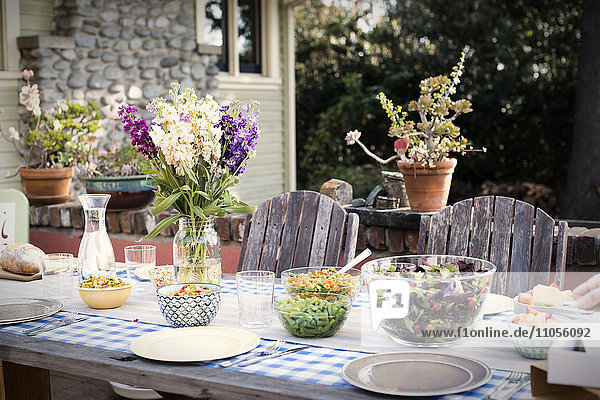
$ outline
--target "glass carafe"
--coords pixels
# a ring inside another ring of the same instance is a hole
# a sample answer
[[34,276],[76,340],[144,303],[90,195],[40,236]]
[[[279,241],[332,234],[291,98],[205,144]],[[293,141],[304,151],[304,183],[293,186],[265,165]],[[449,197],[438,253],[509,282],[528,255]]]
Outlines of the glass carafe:
[[85,215],[85,230],[80,245],[78,253],[78,275],[80,281],[84,280],[90,276],[107,276],[116,274],[116,266],[114,252],[111,242],[106,229],[105,217],[107,204],[110,198],[109,194],[87,194],[78,196],[78,198],[83,207]]

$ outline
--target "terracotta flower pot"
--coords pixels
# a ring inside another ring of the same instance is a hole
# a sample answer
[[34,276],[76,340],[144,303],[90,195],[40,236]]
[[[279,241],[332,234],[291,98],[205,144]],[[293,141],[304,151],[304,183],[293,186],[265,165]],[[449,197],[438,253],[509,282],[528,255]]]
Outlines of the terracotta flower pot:
[[45,168],[33,169],[21,168],[19,172],[24,188],[26,194],[31,204],[38,205],[64,203],[71,199],[74,195],[70,192],[71,182],[74,172],[74,167],[65,167],[63,168]]
[[404,176],[406,191],[411,210],[423,212],[432,212],[442,210],[446,205],[447,201],[454,169],[457,163],[457,159],[447,159],[447,160],[435,163],[435,168],[424,167],[420,164],[412,164],[398,161],[397,163],[400,170]]

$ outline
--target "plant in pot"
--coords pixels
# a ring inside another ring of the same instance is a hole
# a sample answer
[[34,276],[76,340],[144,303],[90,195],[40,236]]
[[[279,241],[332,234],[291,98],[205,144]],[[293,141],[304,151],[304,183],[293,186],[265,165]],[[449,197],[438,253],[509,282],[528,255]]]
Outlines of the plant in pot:
[[19,130],[13,127],[1,131],[4,138],[13,144],[21,166],[13,173],[8,173],[7,177],[19,174],[27,196],[31,204],[52,204],[66,202],[71,198],[70,187],[74,172],[74,166],[86,160],[91,148],[90,142],[94,140],[94,133],[100,128],[97,121],[101,118],[97,104],[91,101],[86,103],[66,100],[59,100],[44,113],[40,107],[39,90],[37,84],[31,84],[30,80],[34,74],[32,70],[23,70],[22,75],[26,82],[19,92],[19,101],[27,110],[28,118]]
[[[455,92],[464,68],[465,52],[449,76],[443,75],[427,78],[421,81],[419,98],[410,102],[408,106],[409,111],[417,112],[419,116],[418,122],[407,119],[408,113],[403,111],[402,106],[394,106],[393,102],[382,92],[376,96],[391,121],[389,135],[398,138],[394,145],[397,154],[386,160],[376,159],[385,163],[395,160],[404,177],[407,195],[412,210],[425,212],[438,211],[445,207],[448,197],[452,176],[457,160],[449,157],[450,153],[463,154],[468,151],[474,151],[467,139],[460,134],[460,128],[453,124],[455,119],[462,114],[471,113],[471,102],[465,99],[452,100],[451,97]],[[346,141],[349,145],[358,143],[369,156],[376,158],[360,141],[360,131],[354,131],[346,133]]]
[[236,101],[226,106],[221,106],[209,95],[199,99],[194,90],[189,88],[180,93],[180,84],[172,83],[172,89],[169,93],[170,100],[160,97],[149,103],[146,108],[154,115],[151,122],[136,117],[137,107],[125,105],[118,110],[124,124],[124,131],[130,134],[133,143],[150,162],[149,179],[157,198],[151,211],[151,215],[157,215],[172,208],[174,212],[159,222],[145,238],[153,238],[172,223],[179,222],[179,228],[173,240],[173,260],[180,283],[199,282],[220,284],[221,274],[220,241],[214,226],[214,217],[234,213],[250,213],[256,209],[237,199],[229,190],[239,181],[239,177],[245,170],[248,159],[255,154],[255,149],[259,135],[258,120],[259,114],[257,101],[245,104]]
[[81,179],[85,185],[87,194],[111,194],[107,207],[111,210],[139,208],[144,207],[151,203],[155,196],[152,188],[149,184],[147,175],[142,172],[150,167],[149,161],[132,145],[127,145],[120,148],[111,147],[108,151],[102,151],[97,148],[92,151],[91,156],[85,166],[86,176]]

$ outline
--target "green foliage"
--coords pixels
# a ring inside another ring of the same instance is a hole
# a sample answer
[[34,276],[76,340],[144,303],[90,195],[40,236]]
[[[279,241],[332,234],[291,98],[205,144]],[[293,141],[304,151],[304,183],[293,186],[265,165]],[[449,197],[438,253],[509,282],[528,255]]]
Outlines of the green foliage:
[[463,157],[455,173],[456,178],[467,182],[480,183],[486,180],[527,180],[546,184],[558,190],[557,183],[565,180],[573,120],[573,111],[580,35],[578,27],[582,6],[582,0],[553,1],[547,0],[505,2],[500,0],[448,1],[431,0],[411,1],[358,1],[351,10],[344,8],[336,1],[325,7],[320,0],[310,0],[296,10],[297,78],[297,115],[298,187],[317,187],[325,181],[316,171],[348,168],[369,163],[369,157],[344,145],[344,132],[357,128],[362,131],[362,140],[374,153],[389,154],[393,140],[386,136],[388,120],[375,97],[382,90],[406,109],[410,100],[419,97],[421,79],[449,70],[461,50],[468,44],[466,67],[456,94],[472,102],[475,112],[460,120],[461,132],[478,146],[487,147],[487,153],[470,153]]
[[173,206],[178,214],[167,218],[157,225],[145,238],[151,238],[157,236],[164,228],[182,218],[188,218],[193,221],[200,220],[205,221],[214,216],[224,216],[230,213],[251,213],[256,209],[239,200],[230,194],[229,189],[239,182],[239,178],[233,175],[226,169],[218,176],[209,173],[207,169],[200,162],[194,170],[184,166],[185,171],[184,175],[179,175],[173,166],[166,162],[163,154],[159,151],[159,158],[151,161],[151,165],[148,171],[151,180],[150,185],[154,188],[157,198],[154,203],[154,208],[150,211],[152,215],[157,215]]
[[121,148],[111,150],[105,154],[99,154],[98,149],[94,149],[88,162],[86,168],[88,177],[93,176],[130,176],[143,174],[143,171],[148,169],[151,165],[144,155],[139,152],[133,145],[129,144]]
[[91,151],[91,143],[95,140],[94,133],[100,128],[97,121],[101,118],[98,105],[92,101],[82,103],[66,100],[56,102],[52,109],[38,116],[32,114],[30,120],[23,126],[21,134],[16,137],[10,137],[21,160],[23,166],[29,168],[62,167],[71,166],[85,163]]

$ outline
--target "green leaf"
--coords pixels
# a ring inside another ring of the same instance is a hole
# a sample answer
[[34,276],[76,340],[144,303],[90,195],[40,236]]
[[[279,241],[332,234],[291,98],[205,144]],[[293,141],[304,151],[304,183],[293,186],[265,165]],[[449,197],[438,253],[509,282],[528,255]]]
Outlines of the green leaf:
[[152,238],[156,236],[167,227],[172,223],[186,216],[182,214],[177,214],[179,215],[170,216],[164,219],[157,224],[152,231],[147,234],[143,239],[148,239]]
[[197,194],[210,201],[211,199],[209,195],[206,192],[198,190],[196,191],[194,191],[193,194],[195,195]]
[[224,211],[225,210],[230,213],[234,213],[247,214],[255,212],[257,207],[245,205],[231,205],[233,206],[224,207]]
[[212,204],[206,205],[203,209],[205,215],[213,215],[218,213],[222,211],[223,210],[219,207]]
[[201,218],[204,216],[204,212],[202,208],[197,206],[192,206],[192,210],[194,214]]
[[153,215],[157,215],[166,210],[176,201],[180,198],[179,197],[184,193],[180,192],[175,192],[168,197],[163,200],[160,204],[152,210],[151,209],[151,214]]
[[197,185],[199,186],[199,183],[194,171],[184,164],[183,163],[183,168],[186,175],[188,177]]
[[232,203],[232,197],[228,190],[226,190],[223,192],[224,202],[226,205],[231,205]]

